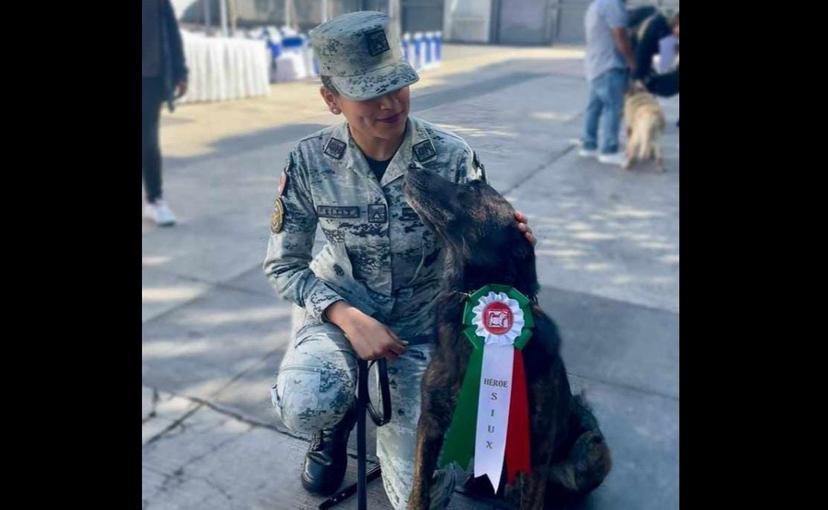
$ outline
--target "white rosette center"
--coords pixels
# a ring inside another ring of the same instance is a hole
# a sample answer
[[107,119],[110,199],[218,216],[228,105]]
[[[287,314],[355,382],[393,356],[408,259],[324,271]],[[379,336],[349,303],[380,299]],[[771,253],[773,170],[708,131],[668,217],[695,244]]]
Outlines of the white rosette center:
[[[476,335],[484,339],[484,343],[488,345],[512,345],[516,338],[520,335],[524,325],[524,314],[518,302],[502,292],[496,292],[490,291],[487,295],[480,298],[477,305],[472,309],[473,315],[472,321],[476,328]],[[495,302],[499,302],[505,304],[510,309],[512,316],[512,321],[511,328],[503,334],[496,334],[492,332],[484,326],[484,311],[488,305]]]

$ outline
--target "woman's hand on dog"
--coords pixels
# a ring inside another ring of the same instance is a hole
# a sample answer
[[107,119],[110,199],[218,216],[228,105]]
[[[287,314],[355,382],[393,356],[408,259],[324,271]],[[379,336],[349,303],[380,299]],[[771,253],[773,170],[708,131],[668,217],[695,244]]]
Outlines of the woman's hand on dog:
[[528,219],[525,214],[519,211],[515,211],[515,217],[518,222],[518,229],[523,232],[527,240],[535,247],[537,241],[528,225]]
[[405,350],[408,343],[401,339],[388,327],[344,301],[337,301],[326,310],[327,319],[341,329],[359,357],[364,360],[372,360],[384,358],[394,362]]

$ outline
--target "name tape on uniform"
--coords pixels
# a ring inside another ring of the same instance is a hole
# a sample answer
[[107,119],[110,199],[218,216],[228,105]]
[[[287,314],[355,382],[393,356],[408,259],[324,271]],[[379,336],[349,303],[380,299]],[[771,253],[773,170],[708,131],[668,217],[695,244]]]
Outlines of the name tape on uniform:
[[360,207],[356,206],[339,206],[319,205],[317,208],[317,216],[327,218],[360,218]]

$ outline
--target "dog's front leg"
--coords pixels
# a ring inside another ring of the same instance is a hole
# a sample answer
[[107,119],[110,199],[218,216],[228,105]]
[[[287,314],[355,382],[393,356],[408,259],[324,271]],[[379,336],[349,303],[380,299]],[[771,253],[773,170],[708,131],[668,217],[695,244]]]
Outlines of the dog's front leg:
[[543,473],[535,471],[524,479],[522,489],[520,495],[520,510],[543,510],[545,507],[545,496],[547,484],[547,478]]
[[449,390],[445,387],[439,388],[431,388],[426,384],[428,372],[424,378],[422,410],[418,421],[414,477],[408,505],[408,510],[425,510],[430,508],[430,496],[431,482],[442,446],[445,432],[448,427],[451,414],[451,405],[446,405],[453,400]]

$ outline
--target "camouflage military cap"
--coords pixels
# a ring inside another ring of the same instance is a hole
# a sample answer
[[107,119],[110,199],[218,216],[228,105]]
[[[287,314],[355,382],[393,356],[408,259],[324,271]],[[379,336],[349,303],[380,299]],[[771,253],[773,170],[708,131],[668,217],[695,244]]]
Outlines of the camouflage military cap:
[[416,82],[419,78],[416,72],[404,59],[401,52],[398,30],[384,13],[372,11],[360,11],[339,16],[314,28],[309,34],[314,52],[319,62],[320,74],[329,76],[333,84],[341,94],[350,99],[360,101],[372,99]]

